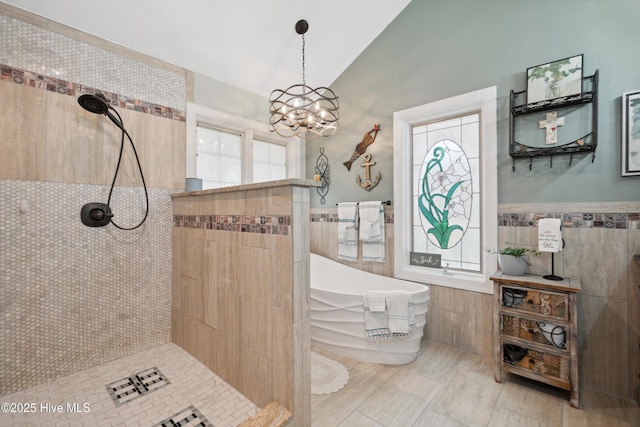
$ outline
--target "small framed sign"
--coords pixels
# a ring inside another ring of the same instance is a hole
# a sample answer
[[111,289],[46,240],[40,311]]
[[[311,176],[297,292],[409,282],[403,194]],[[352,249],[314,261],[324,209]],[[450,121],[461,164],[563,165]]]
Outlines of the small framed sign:
[[582,93],[583,61],[583,54],[528,68],[527,71],[527,104],[530,104],[562,97],[580,94]]
[[425,267],[436,268],[441,268],[441,254],[435,254],[416,252],[410,252],[410,265]]

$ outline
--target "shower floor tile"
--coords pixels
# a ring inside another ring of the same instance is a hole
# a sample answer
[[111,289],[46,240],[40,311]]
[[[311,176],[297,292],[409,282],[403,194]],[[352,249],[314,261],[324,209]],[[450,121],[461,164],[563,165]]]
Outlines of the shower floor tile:
[[[0,426],[18,425],[39,426],[144,426],[161,425],[177,416],[185,419],[191,415],[187,410],[214,426],[237,426],[260,409],[196,359],[173,343],[169,343],[71,375],[15,393],[1,397]],[[126,402],[116,405],[105,385],[149,371],[152,366],[170,381],[166,384]]]

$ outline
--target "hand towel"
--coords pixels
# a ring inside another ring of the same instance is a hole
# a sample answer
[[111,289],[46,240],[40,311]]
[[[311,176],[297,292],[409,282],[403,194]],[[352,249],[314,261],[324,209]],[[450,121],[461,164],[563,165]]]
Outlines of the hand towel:
[[359,207],[360,223],[360,230],[359,237],[362,242],[363,252],[363,261],[374,262],[385,262],[386,258],[384,216],[384,208],[381,201],[373,201],[371,202],[361,202]]
[[561,220],[556,218],[542,218],[538,220],[538,250],[541,252],[558,252],[562,251],[562,247]]
[[[416,325],[415,318],[415,311],[412,299],[411,294],[405,291],[367,291],[362,294],[365,335],[371,341],[395,341],[408,339],[414,330]],[[387,310],[378,312],[372,311],[370,305],[370,296],[383,294],[385,299],[385,303]],[[393,304],[393,308],[390,310],[389,303]]]
[[410,293],[406,291],[389,291],[386,296],[387,311],[388,325],[389,329],[392,334],[409,334],[411,330],[411,323],[415,324],[415,320],[410,321],[409,317],[409,305],[411,297]]
[[358,220],[358,204],[354,202],[338,203],[338,258],[344,260],[355,262],[357,262],[358,258],[357,222]]
[[386,309],[386,291],[365,291],[364,295],[366,299],[366,304],[368,305],[369,311],[374,312],[384,312]]
[[390,340],[392,337],[389,331],[386,311],[374,312],[370,310],[367,292],[362,294],[363,304],[363,309],[365,334],[368,339],[372,341],[381,340]]

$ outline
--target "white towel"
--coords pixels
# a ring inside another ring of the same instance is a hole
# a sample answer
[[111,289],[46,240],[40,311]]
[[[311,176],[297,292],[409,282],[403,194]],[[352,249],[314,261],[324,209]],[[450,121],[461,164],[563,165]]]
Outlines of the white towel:
[[386,311],[375,312],[370,310],[367,292],[362,294],[363,304],[363,309],[365,334],[370,341],[381,340],[388,340],[392,337],[389,331]]
[[338,203],[338,258],[344,260],[355,262],[358,260],[358,243],[357,238],[358,204],[354,202]]
[[385,312],[386,308],[386,292],[382,291],[365,291],[364,295],[366,299],[366,305],[368,305],[369,311],[374,312]]
[[360,223],[360,230],[359,237],[362,242],[363,252],[363,261],[376,262],[385,262],[386,259],[384,215],[384,208],[381,201],[374,201],[372,202],[361,202],[359,207]]
[[386,298],[388,323],[389,329],[392,334],[409,334],[411,330],[411,324],[415,324],[415,316],[410,320],[409,306],[411,298],[411,294],[406,291],[391,291],[387,293]]
[[556,218],[542,218],[538,220],[538,250],[541,252],[558,252],[562,251],[562,247],[561,220]]
[[[372,341],[394,341],[407,339],[415,329],[416,324],[415,319],[415,311],[410,293],[403,291],[383,291],[380,293],[384,294],[387,311],[375,312],[371,310],[369,297],[372,293],[374,296],[376,291],[368,291],[362,294],[363,302],[363,310],[365,330],[365,334],[368,339]],[[393,310],[389,306],[390,302],[394,305]]]

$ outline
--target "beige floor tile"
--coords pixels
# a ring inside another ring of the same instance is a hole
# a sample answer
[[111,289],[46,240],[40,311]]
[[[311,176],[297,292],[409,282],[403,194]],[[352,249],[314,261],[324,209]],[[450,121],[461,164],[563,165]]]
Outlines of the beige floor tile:
[[625,421],[599,412],[588,410],[581,410],[573,408],[568,405],[564,409],[563,423],[563,427],[634,427],[640,425],[640,419],[636,419],[635,424],[633,422]]
[[533,418],[522,412],[504,407],[496,406],[493,411],[488,425],[492,427],[511,427],[515,426],[522,427],[544,427],[561,426],[557,423],[549,424],[539,418]]
[[[431,426],[445,427],[454,426],[554,426],[573,427],[627,426],[640,427],[640,409],[635,402],[588,389],[581,389],[581,410],[570,407],[566,391],[514,375],[507,376],[501,385],[494,381],[492,359],[471,354],[433,342],[423,342],[419,358],[410,364],[397,366],[387,366],[356,361],[319,350],[323,354],[344,364],[350,370],[350,381],[344,389],[330,395],[312,396],[312,425],[321,427],[352,426],[414,427]],[[412,423],[411,419],[426,402],[426,406]]]
[[466,425],[459,422],[437,412],[427,408],[421,414],[418,418],[412,425],[412,427],[429,427],[433,426],[442,427],[466,427]]
[[[552,393],[555,393],[545,386],[544,388],[533,382],[524,386],[516,382],[505,382],[503,386],[496,404],[496,408],[508,409],[510,413],[518,416],[527,421],[527,425],[558,426],[562,426],[563,401]],[[498,414],[504,414],[506,411],[497,411]],[[508,423],[499,425],[510,425]],[[513,417],[507,417],[508,420]]]
[[379,389],[362,404],[358,407],[358,411],[385,426],[411,426],[427,405],[429,401],[422,398],[398,389],[393,386],[388,385]]
[[[364,415],[357,411],[355,411],[346,418],[343,422],[339,424],[339,427],[384,427],[383,425],[376,422],[370,418]],[[317,427],[325,427],[319,425]]]
[[429,408],[470,426],[485,426],[489,420],[500,391],[501,385],[481,374],[469,371],[459,371],[456,375],[451,377],[449,382],[430,404]]
[[601,392],[587,388],[584,388],[581,393],[580,408],[590,412],[596,412],[618,419],[629,422],[635,427],[640,427],[640,408],[637,403],[630,400],[623,399]]

